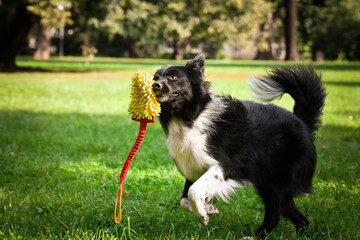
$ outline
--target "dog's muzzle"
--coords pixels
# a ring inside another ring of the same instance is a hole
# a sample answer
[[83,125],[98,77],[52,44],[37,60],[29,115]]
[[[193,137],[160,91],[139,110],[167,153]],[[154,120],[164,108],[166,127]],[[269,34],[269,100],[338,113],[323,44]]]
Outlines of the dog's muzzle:
[[156,96],[160,102],[164,102],[173,100],[175,98],[179,97],[179,92],[175,91],[171,91],[171,89],[164,83],[160,81],[156,81],[153,86],[153,89],[156,95]]

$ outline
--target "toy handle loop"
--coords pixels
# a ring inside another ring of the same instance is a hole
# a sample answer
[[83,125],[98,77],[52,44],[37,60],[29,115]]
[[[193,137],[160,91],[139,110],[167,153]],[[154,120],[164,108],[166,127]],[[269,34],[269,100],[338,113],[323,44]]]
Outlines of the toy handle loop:
[[[118,188],[117,193],[115,204],[114,217],[115,223],[120,223],[121,219],[122,200],[123,194],[123,182],[121,181]],[[118,213],[117,211],[118,208]]]
[[116,223],[119,223],[121,220],[122,199],[123,195],[123,181],[125,180],[127,173],[134,158],[142,143],[143,139],[144,139],[147,127],[148,120],[136,120],[140,122],[140,127],[138,135],[136,140],[124,163],[120,176],[120,183],[118,188],[117,193],[115,204],[114,215],[114,219]]

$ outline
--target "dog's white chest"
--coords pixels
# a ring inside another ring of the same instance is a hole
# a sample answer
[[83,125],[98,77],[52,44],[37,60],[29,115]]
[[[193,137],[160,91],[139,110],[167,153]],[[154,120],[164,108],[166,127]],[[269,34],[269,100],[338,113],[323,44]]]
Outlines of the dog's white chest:
[[194,125],[190,128],[182,123],[176,120],[172,120],[169,125],[169,130],[167,138],[167,144],[171,155],[174,160],[179,171],[189,180],[194,182],[208,170],[208,168],[214,165],[218,162],[209,155],[206,150],[206,132],[208,132],[202,118],[198,118],[194,123]]

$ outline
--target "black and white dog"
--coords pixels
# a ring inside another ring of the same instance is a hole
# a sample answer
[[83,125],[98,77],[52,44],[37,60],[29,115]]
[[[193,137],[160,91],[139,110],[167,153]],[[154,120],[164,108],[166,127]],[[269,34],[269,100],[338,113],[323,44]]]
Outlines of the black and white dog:
[[312,179],[316,163],[316,153],[314,142],[315,133],[320,127],[320,118],[324,104],[326,93],[319,76],[315,73],[313,68],[301,66],[272,68],[267,77],[255,78],[249,84],[256,96],[262,101],[270,101],[288,92],[295,101],[293,113],[271,104],[266,105],[247,101],[240,101],[227,96],[219,96],[213,93],[209,82],[204,80],[205,59],[204,55],[198,55],[184,66],[165,65],[154,74],[154,90],[161,105],[160,121],[167,137],[167,144],[171,155],[178,169],[186,179],[185,186],[180,204],[182,208],[195,214],[205,226],[209,223],[209,214],[218,213],[218,209],[211,203],[214,197],[226,200],[237,188],[241,188],[246,182],[250,182],[255,186],[265,205],[265,216],[262,224],[256,231],[257,238],[263,238],[278,224],[281,214],[289,218],[300,232],[309,224],[308,220],[296,207],[293,198],[304,193],[310,193],[312,189]]

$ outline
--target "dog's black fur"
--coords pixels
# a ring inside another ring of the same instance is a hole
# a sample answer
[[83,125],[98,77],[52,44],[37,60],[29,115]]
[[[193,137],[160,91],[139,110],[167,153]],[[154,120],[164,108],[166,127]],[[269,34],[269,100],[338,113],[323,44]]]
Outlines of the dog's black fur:
[[[226,107],[212,123],[211,128],[207,133],[206,149],[208,154],[217,161],[223,172],[226,179],[232,179],[240,182],[249,181],[255,186],[265,205],[265,216],[262,224],[256,232],[257,238],[265,238],[265,231],[270,232],[278,223],[281,215],[289,218],[300,232],[309,224],[308,219],[296,208],[293,198],[304,193],[312,193],[312,179],[316,163],[316,150],[314,144],[315,133],[320,127],[320,118],[324,105],[326,93],[321,81],[320,76],[316,74],[312,66],[306,67],[301,65],[273,68],[269,72],[268,76],[261,79],[261,83],[269,82],[278,89],[271,90],[290,94],[295,101],[293,113],[271,104],[265,104],[236,100],[229,96],[217,96],[212,93],[210,83],[204,80],[205,60],[204,55],[199,55],[184,66],[174,66],[168,65],[158,70],[154,76],[154,90],[161,105],[160,121],[167,136],[169,132],[169,124],[173,121],[180,122],[191,129],[195,121],[208,105],[216,96]],[[194,181],[186,180],[183,198],[187,197],[188,190]],[[173,159],[180,162],[182,159]]]

